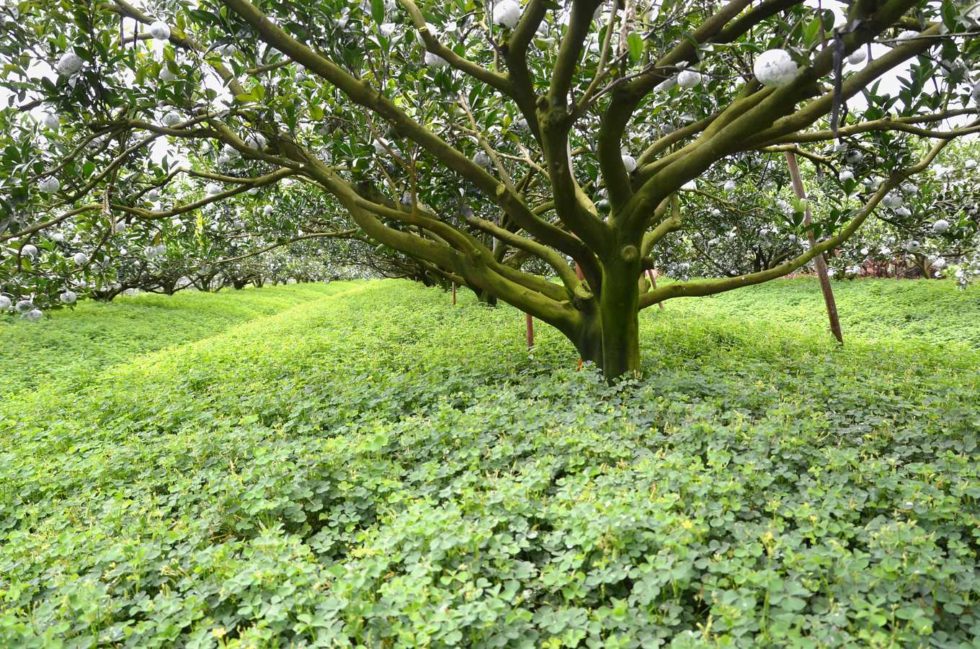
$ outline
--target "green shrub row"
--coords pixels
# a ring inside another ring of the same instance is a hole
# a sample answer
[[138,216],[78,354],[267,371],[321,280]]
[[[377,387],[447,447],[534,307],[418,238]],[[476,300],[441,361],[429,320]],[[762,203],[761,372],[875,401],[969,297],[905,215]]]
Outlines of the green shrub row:
[[108,366],[131,359],[138,355],[220,333],[224,328],[258,317],[275,313],[294,305],[349,289],[350,283],[333,284],[312,284],[227,291],[215,294],[186,291],[171,296],[148,294],[118,298],[111,303],[84,301],[72,310],[51,311],[49,317],[37,324],[10,317],[0,317],[0,388],[0,396],[58,381],[83,382]]

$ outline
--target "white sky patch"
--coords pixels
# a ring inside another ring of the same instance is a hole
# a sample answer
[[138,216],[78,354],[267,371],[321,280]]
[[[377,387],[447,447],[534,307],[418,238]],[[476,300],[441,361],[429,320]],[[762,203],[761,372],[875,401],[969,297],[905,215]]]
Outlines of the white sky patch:
[[[898,96],[902,89],[901,77],[909,78],[911,68],[917,59],[911,59],[890,70],[878,78],[878,94],[891,97]],[[804,4],[815,9],[819,7],[833,12],[835,16],[834,27],[843,27],[846,22],[847,5],[837,0],[804,0]],[[873,60],[879,58],[891,50],[891,46],[881,43],[871,43],[871,57],[866,57],[864,61],[858,64],[852,64],[846,61],[843,69],[845,74],[862,69]],[[868,105],[863,93],[859,93],[847,101],[848,108],[862,112]],[[955,128],[963,126],[972,120],[972,116],[961,116],[945,120],[939,123],[947,128]],[[957,103],[955,99],[951,108],[968,107]],[[970,135],[967,139],[974,139],[977,135]],[[941,42],[937,39],[936,43],[937,47]]]

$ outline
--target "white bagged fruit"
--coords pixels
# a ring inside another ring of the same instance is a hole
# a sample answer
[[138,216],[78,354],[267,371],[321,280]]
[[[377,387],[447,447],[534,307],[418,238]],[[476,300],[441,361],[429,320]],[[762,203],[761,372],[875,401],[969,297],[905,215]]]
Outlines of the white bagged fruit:
[[169,40],[171,33],[170,27],[164,21],[155,21],[150,25],[148,30],[150,35],[157,40],[164,41]]
[[71,76],[80,71],[83,65],[83,60],[76,54],[72,50],[63,54],[56,63],[55,69],[61,76]]
[[684,70],[677,75],[677,83],[681,88],[690,89],[696,87],[702,82],[702,75],[696,71],[690,70]]
[[60,188],[60,182],[56,177],[50,176],[38,182],[38,188],[42,193],[50,194],[58,192]]
[[756,77],[765,87],[782,87],[792,82],[798,74],[798,67],[787,50],[780,49],[772,49],[761,54],[754,63],[753,70]]
[[495,24],[512,29],[517,25],[521,17],[522,11],[520,4],[514,0],[502,0],[494,5],[492,17]]

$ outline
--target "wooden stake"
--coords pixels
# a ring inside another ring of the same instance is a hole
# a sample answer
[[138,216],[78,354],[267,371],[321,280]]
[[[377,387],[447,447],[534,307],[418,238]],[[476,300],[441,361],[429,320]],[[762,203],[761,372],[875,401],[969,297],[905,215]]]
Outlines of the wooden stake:
[[[575,266],[575,272],[577,277],[580,281],[584,280],[584,274],[579,264],[576,261]],[[577,367],[577,371],[581,370],[584,362],[581,356],[578,361]]]
[[525,314],[526,320],[526,338],[527,346],[530,350],[534,345],[534,330],[533,319],[530,314]]
[[455,305],[457,304],[457,288],[455,282],[453,282],[452,285],[452,304]]
[[[831,332],[839,343],[843,344],[842,332],[835,300],[830,281],[825,257],[823,253],[814,258],[815,265],[828,315]],[[794,190],[798,198],[805,201],[806,195],[795,154],[786,150],[785,154]],[[810,227],[812,219],[808,204],[804,213],[804,223],[807,227],[808,242],[811,247],[816,245],[815,235]]]
[[[656,281],[656,275],[655,271],[651,269],[647,269],[646,272],[648,278],[651,283],[651,288],[655,290],[657,288]],[[659,302],[658,305],[660,310],[664,310],[664,306],[663,302]]]

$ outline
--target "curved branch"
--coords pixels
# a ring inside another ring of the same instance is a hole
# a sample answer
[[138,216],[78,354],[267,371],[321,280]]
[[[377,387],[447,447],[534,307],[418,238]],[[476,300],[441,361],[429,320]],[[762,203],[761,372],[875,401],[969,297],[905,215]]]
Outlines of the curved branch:
[[949,140],[942,140],[931,148],[929,152],[915,165],[895,173],[870,197],[865,205],[840,233],[813,246],[802,255],[767,270],[729,278],[675,283],[644,294],[640,298],[640,310],[674,297],[689,297],[711,295],[761,283],[784,276],[801,267],[819,255],[836,247],[851,237],[871,214],[888,193],[909,177],[926,169],[944,147],[949,144]]
[[774,145],[759,149],[760,151],[768,153],[783,153],[788,152],[810,160],[815,166],[824,165],[833,168],[833,162],[831,158],[808,152],[795,145]]
[[[624,214],[625,229],[630,232],[643,231],[653,207],[683,184],[704,172],[713,162],[733,152],[757,146],[759,142],[804,128],[829,112],[834,93],[830,92],[793,113],[796,103],[803,99],[820,77],[830,72],[833,64],[833,48],[828,46],[816,56],[811,66],[802,71],[790,85],[764,91],[765,97],[722,128],[713,132],[709,129],[697,140],[673,155],[669,164],[660,167],[633,196]],[[843,91],[845,98],[857,92],[875,78],[928,48],[929,43],[910,41],[880,57],[845,82]],[[911,6],[915,4],[914,0],[892,0],[880,6],[877,13],[844,36],[845,50],[849,52],[870,41],[878,33],[886,29]],[[736,102],[729,110],[743,110]],[[938,30],[939,25],[934,25],[926,31]]]
[[[918,127],[914,124],[941,121],[954,117],[966,115],[975,115],[980,113],[980,109],[958,109],[940,113],[920,116],[898,117],[888,117],[838,128],[838,136],[844,137],[872,131],[901,131],[929,138],[957,137],[973,132],[970,127],[945,131],[940,131]],[[830,129],[801,133],[796,133],[771,140],[762,146],[767,146],[775,144],[829,141],[837,138]]]
[[672,145],[686,138],[694,135],[702,131],[718,118],[720,111],[683,127],[674,130],[664,135],[653,142],[648,146],[636,160],[638,167],[641,168],[650,161],[655,156],[668,148]]
[[641,244],[641,257],[647,257],[657,243],[669,234],[680,229],[683,223],[678,197],[675,193],[669,200],[661,203],[657,208],[654,218],[665,213],[668,203],[670,208],[670,216],[659,222],[657,226],[643,236]]
[[262,176],[256,177],[246,182],[240,182],[238,187],[191,203],[175,207],[169,210],[149,210],[113,203],[112,208],[137,217],[141,219],[152,220],[166,218],[186,213],[248,191],[256,187],[266,186],[277,182],[296,173],[293,169],[283,168]]
[[0,236],[0,242],[4,242],[33,234],[40,231],[59,224],[81,213],[92,211],[100,210],[104,207],[101,203],[96,203],[78,207],[57,217],[33,225],[15,233]]
[[540,258],[553,268],[570,294],[574,294],[575,288],[581,283],[573,270],[558,253],[551,249],[538,243],[502,228],[491,222],[474,216],[466,219],[468,223],[516,248],[526,251]]
[[573,77],[584,46],[585,39],[588,34],[594,14],[600,4],[600,0],[572,0],[572,7],[570,12],[569,21],[562,38],[559,48],[550,83],[548,94],[548,108],[557,108],[568,109],[568,97]]
[[413,0],[398,0],[407,12],[415,27],[418,31],[428,51],[440,56],[453,67],[509,96],[514,97],[514,89],[507,77],[487,69],[457,54],[451,49],[442,44],[430,31],[423,15]]
[[[697,45],[710,41],[718,35],[728,22],[735,18],[749,4],[751,0],[732,0],[707,20],[687,39],[677,45],[669,52],[663,56],[646,73],[636,77],[628,83],[617,86],[613,92],[611,101],[601,119],[598,152],[599,165],[609,193],[609,199],[615,215],[627,202],[632,195],[629,180],[622,163],[620,148],[624,133],[632,115],[642,99],[659,83],[667,79],[663,69],[673,69],[678,63],[693,59]],[[733,33],[728,37],[736,38],[756,23],[752,22],[743,25],[743,32]],[[791,6],[803,0],[787,0]]]
[[536,113],[534,84],[527,60],[528,48],[546,14],[548,7],[548,0],[531,0],[526,6],[520,21],[514,30],[504,50],[504,55],[517,104],[526,120],[533,135],[540,144],[541,138],[540,125]]
[[[892,68],[929,49],[931,42],[921,39],[907,39],[844,80],[841,89],[841,98],[845,101],[865,89],[870,83]],[[793,113],[772,121],[770,127],[754,134],[750,144],[754,146],[796,132],[813,124],[816,120],[830,112],[836,93],[832,90],[821,95]],[[895,20],[885,19],[875,26],[865,23],[856,31],[844,36],[845,53],[849,53],[866,43]],[[808,74],[801,75],[790,87],[796,86],[800,81],[808,76],[816,79],[830,72],[832,68],[832,49],[828,46],[817,56]],[[889,15],[915,2],[904,0],[886,5],[890,10]],[[927,35],[940,32],[941,24],[935,23],[922,32]],[[782,95],[783,88],[773,96]]]
[[[582,318],[569,302],[556,300],[500,274],[489,267],[493,255],[479,254],[469,258],[446,244],[424,238],[410,232],[389,227],[364,207],[364,200],[349,184],[334,173],[328,166],[317,160],[310,160],[309,174],[345,206],[358,226],[374,240],[464,278],[469,285],[489,292],[563,331],[573,331]],[[399,219],[412,218],[410,213],[392,214]],[[550,285],[563,293],[561,287]],[[374,204],[375,209],[385,207]]]
[[475,184],[502,207],[516,222],[541,241],[574,256],[583,254],[582,247],[572,236],[534,216],[522,201],[491,175],[437,135],[409,116],[389,99],[361,80],[357,79],[328,59],[297,40],[271,21],[248,0],[221,0],[225,5],[252,26],[266,43],[284,53],[287,57],[304,65],[310,70],[339,89],[354,103],[370,110],[396,127],[400,132],[420,145],[449,168]]
[[536,275],[525,273],[517,268],[505,265],[497,261],[490,250],[474,237],[453,227],[415,205],[411,211],[401,210],[361,198],[357,202],[358,206],[379,215],[428,230],[460,252],[470,262],[484,266],[489,270],[521,285],[557,301],[563,300],[566,296],[560,287]]

